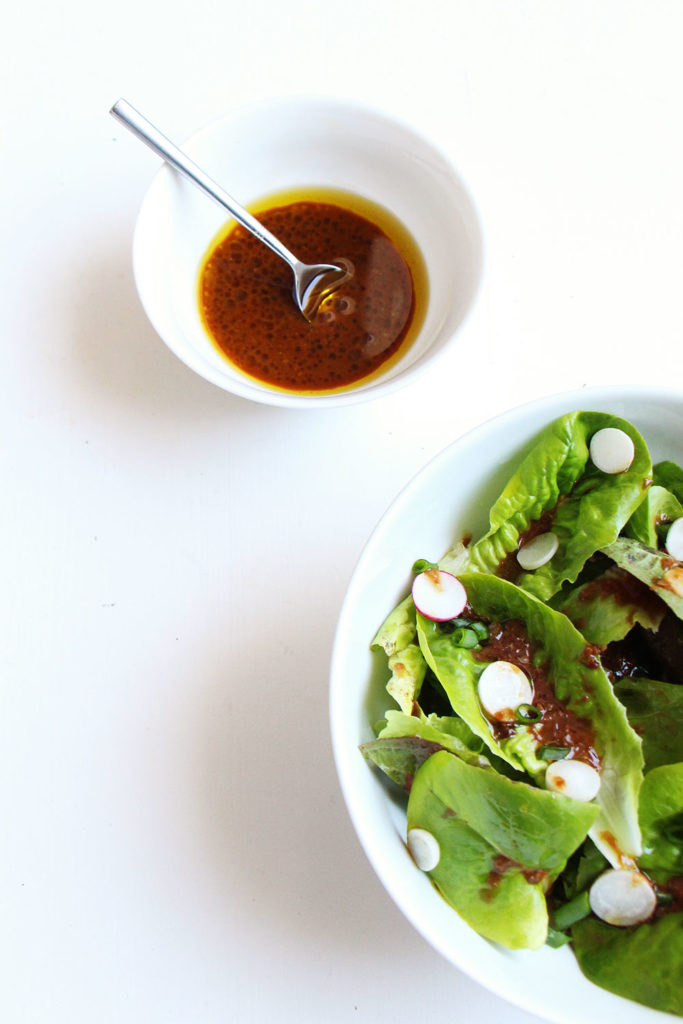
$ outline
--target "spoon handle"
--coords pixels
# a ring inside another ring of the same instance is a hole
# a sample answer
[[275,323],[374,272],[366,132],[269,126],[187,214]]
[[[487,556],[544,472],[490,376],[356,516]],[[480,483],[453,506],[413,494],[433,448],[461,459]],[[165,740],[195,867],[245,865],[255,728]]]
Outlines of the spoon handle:
[[184,153],[167,138],[138,111],[124,99],[119,99],[111,108],[110,113],[165,161],[182,174],[216,202],[228,210],[238,222],[289,264],[293,271],[299,263],[298,258],[231,196],[206,174]]

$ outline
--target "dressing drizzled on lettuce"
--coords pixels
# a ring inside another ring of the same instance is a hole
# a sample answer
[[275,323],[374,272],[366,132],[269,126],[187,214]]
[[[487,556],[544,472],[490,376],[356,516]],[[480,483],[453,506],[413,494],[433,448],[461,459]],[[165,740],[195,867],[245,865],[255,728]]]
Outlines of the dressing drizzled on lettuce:
[[[460,541],[437,563],[416,562],[413,568],[455,574],[467,592],[467,605],[452,621],[436,621],[408,595],[380,626],[371,644],[387,658],[387,709],[373,740],[361,747],[364,757],[405,793],[408,843],[411,835],[427,836],[439,855],[427,870],[432,883],[454,910],[481,935],[512,950],[571,944],[585,977],[611,991],[660,1010],[683,1014],[683,567],[666,549],[667,529],[683,512],[683,470],[669,461],[653,468],[646,443],[631,423],[601,412],[575,412],[548,424],[493,504],[487,533],[466,543]],[[636,925],[608,924],[593,913],[589,893],[596,878],[611,869],[645,876],[657,898],[655,911]],[[523,670],[533,690],[532,700],[494,714],[484,704],[479,684],[486,668],[502,664]],[[591,439],[606,428],[628,436],[633,452],[628,467],[605,472],[592,459]],[[562,767],[574,761],[600,776],[595,797],[563,792]],[[517,555],[539,535],[553,534],[552,554],[534,568],[523,568]]]

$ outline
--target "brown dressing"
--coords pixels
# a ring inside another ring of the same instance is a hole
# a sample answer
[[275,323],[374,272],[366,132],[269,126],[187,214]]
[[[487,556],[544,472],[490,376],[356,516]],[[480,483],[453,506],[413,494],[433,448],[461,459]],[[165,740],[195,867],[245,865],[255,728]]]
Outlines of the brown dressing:
[[[514,619],[501,623],[491,623],[489,641],[480,651],[472,652],[476,660],[489,662],[499,660],[511,662],[523,670],[530,679],[533,689],[533,703],[542,713],[542,718],[533,724],[532,729],[540,745],[568,747],[571,752],[566,756],[581,760],[599,769],[600,759],[595,749],[592,725],[573,711],[562,701],[557,698],[547,675],[548,666],[535,664],[536,650],[522,622]],[[495,721],[491,723],[496,738],[501,739],[514,734],[518,724],[514,721]]]
[[427,278],[422,256],[405,227],[384,208],[349,193],[319,188],[273,196],[250,210],[304,263],[331,262],[343,258],[353,265],[353,277],[323,301],[311,324],[304,319],[292,299],[292,273],[285,263],[243,228],[230,224],[213,243],[200,268],[198,296],[200,314],[207,333],[218,349],[242,372],[277,389],[308,393],[323,393],[346,389],[359,381],[373,377],[399,359],[416,336],[424,319],[427,297]]
[[625,606],[634,605],[634,610],[628,620],[633,624],[635,611],[638,607],[643,609],[652,619],[661,621],[667,608],[660,598],[650,590],[648,586],[626,571],[616,566],[612,566],[604,574],[583,587],[578,600],[583,603],[589,603],[597,600],[610,598],[618,605]]
[[513,870],[519,870],[530,885],[542,884],[548,878],[548,871],[544,869],[523,867],[520,863],[502,854],[497,854],[493,861],[493,866],[487,877],[485,885],[480,890],[479,895],[484,901],[489,902],[494,898],[497,888],[507,873]]
[[678,875],[663,883],[656,885],[656,891],[669,897],[669,902],[658,905],[654,914],[653,919],[658,919],[666,914],[683,912],[683,876]]

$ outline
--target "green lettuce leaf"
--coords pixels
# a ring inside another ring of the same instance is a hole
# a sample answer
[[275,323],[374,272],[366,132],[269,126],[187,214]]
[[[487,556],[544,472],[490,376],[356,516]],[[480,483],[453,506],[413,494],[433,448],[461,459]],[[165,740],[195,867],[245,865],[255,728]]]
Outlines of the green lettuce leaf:
[[381,648],[389,658],[414,642],[416,635],[415,606],[409,594],[387,617],[382,624],[371,642],[371,648]]
[[666,603],[679,618],[683,619],[683,565],[675,561],[669,556],[629,538],[619,538],[601,550],[619,566],[629,572],[639,580],[644,583]]
[[[683,962],[683,913],[673,910],[641,925],[627,928],[613,927],[591,916],[572,926],[573,948],[582,971],[593,982],[614,993],[662,1011],[683,1015],[683,986],[681,982],[681,966]],[[641,790],[639,815],[643,839],[643,852],[638,865],[662,886],[668,879],[683,875],[683,763],[655,767],[646,776]]]
[[683,685],[638,678],[619,680],[614,686],[615,695],[625,707],[629,721],[642,740],[646,772],[661,765],[666,765],[683,761]]
[[663,765],[651,770],[644,780],[641,792],[639,815],[643,840],[643,852],[638,866],[658,880],[670,877],[683,876],[683,763]]
[[[623,707],[616,698],[604,670],[587,649],[585,640],[567,618],[513,584],[489,575],[472,573],[460,575],[474,613],[489,621],[521,620],[535,648],[537,664],[542,664],[557,697],[577,716],[589,721],[594,731],[596,750],[601,759],[601,785],[597,800],[602,811],[591,834],[596,843],[610,860],[619,863],[620,856],[633,857],[640,853],[640,839],[637,817],[638,793],[642,778],[643,761],[640,740],[629,724]],[[455,647],[436,624],[417,614],[418,635],[425,658],[441,683],[456,714],[465,720],[474,733],[482,738],[493,753],[541,782],[548,765],[536,755],[540,742],[531,726],[519,725],[513,737],[497,741],[478,703],[477,682],[487,663],[474,657],[473,652]]]
[[[557,419],[544,430],[491,509],[489,532],[469,548],[469,569],[487,573],[499,572],[502,563],[513,568],[513,581],[546,601],[568,580],[574,581],[590,556],[615,539],[645,496],[652,470],[650,457],[644,441],[632,425],[617,417],[597,412],[575,412]],[[635,456],[631,467],[624,473],[608,475],[598,470],[589,458],[589,443],[593,434],[604,427],[615,427],[628,433],[634,442]],[[559,539],[559,549],[549,562],[529,574],[518,569],[514,555],[532,524],[541,521],[544,515],[548,517],[547,529],[552,529]]]
[[446,749],[462,755],[467,759],[469,754],[478,755],[484,751],[484,744],[471,730],[463,719],[453,716],[439,716],[435,714],[416,716],[409,716],[399,711],[389,710],[386,715],[386,723],[380,733],[379,738],[390,738],[404,736],[416,736],[436,742]]
[[443,749],[440,743],[413,735],[405,735],[368,741],[360,746],[360,750],[367,761],[373,763],[389,778],[403,790],[410,792],[416,772],[426,760],[436,752]]
[[390,778],[402,788],[409,791],[417,769],[432,753],[442,749],[458,755],[468,763],[480,766],[489,766],[489,761],[481,752],[485,746],[471,731],[463,720],[452,716],[423,715],[418,717],[390,709],[386,715],[386,722],[377,739],[361,744],[360,749],[364,757],[375,764]]
[[654,483],[667,489],[683,504],[683,469],[678,465],[671,461],[662,461],[654,466],[653,471],[653,477]]
[[568,617],[589,643],[605,646],[626,636],[636,623],[648,629],[657,631],[667,609],[659,598],[651,592],[647,586],[619,567],[613,566],[600,576],[584,584],[562,593],[553,600],[553,607]]
[[683,961],[683,913],[670,913],[655,921],[631,928],[615,928],[591,916],[581,921],[572,928],[573,949],[583,974],[595,984],[615,994],[661,1011],[683,1015],[683,987],[681,983],[681,965]]
[[391,613],[383,623],[371,643],[371,648],[383,650],[387,656],[390,676],[386,689],[405,714],[410,715],[419,696],[426,672],[426,664],[416,640],[416,611],[412,598],[409,594]]
[[427,829],[440,845],[440,861],[429,874],[434,885],[467,923],[484,936],[510,948],[539,948],[545,941],[549,922],[544,892],[565,866],[568,857],[581,844],[597,813],[595,806],[576,802],[517,781],[512,781],[490,769],[473,767],[452,754],[441,752],[433,754],[416,772],[408,800],[407,827]]
[[635,511],[624,528],[623,533],[645,545],[655,549],[659,548],[660,540],[665,537],[669,524],[679,517],[683,515],[683,506],[676,496],[664,487],[655,484],[648,489],[645,499]]

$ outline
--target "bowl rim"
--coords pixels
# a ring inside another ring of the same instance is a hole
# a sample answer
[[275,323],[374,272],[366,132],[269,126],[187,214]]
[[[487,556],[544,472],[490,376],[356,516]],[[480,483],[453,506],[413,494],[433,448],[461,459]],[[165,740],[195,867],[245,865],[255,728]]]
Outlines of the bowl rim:
[[[358,758],[358,739],[352,741],[345,726],[344,703],[343,648],[366,563],[371,559],[374,546],[420,485],[453,457],[456,450],[482,441],[516,421],[545,416],[544,423],[572,410],[590,410],[594,403],[605,404],[612,399],[624,403],[640,402],[653,405],[660,402],[679,407],[683,418],[683,389],[657,386],[598,385],[544,396],[495,414],[456,437],[413,474],[389,504],[369,535],[351,573],[339,614],[330,658],[329,725],[334,763],[346,808],[361,846],[386,891],[411,924],[438,953],[485,988],[518,1007],[557,1024],[579,1024],[576,1016],[561,1006],[549,1007],[546,1000],[519,983],[493,981],[487,968],[478,961],[476,949],[459,949],[456,957],[441,934],[435,935],[429,922],[419,918],[411,898],[406,896],[400,884],[404,869],[382,860],[383,835],[386,831],[386,823],[377,824],[353,789],[354,755]],[[645,1006],[609,992],[589,982],[580,971],[570,950],[551,950],[553,954],[566,954],[573,962],[578,983],[588,985],[598,1004],[607,1002],[607,1017],[601,1005],[594,1016],[588,1009],[581,1019],[583,1024],[602,1024],[611,1012],[627,1017],[629,1024],[654,1024],[681,1020],[677,1016]],[[485,941],[443,901],[443,905],[474,937],[507,956],[510,952]],[[536,952],[520,951],[522,955],[537,957],[547,952],[547,947]],[[528,430],[530,436],[543,426],[538,422]]]
[[314,111],[323,114],[335,111],[393,127],[430,149],[449,171],[459,187],[471,214],[471,223],[476,234],[474,275],[475,283],[465,311],[446,343],[436,351],[428,350],[400,372],[367,385],[336,392],[308,395],[271,389],[247,378],[228,378],[201,356],[190,343],[184,346],[165,330],[163,313],[156,308],[143,284],[146,257],[142,255],[146,234],[147,219],[158,192],[167,182],[178,180],[179,174],[164,162],[157,170],[144,193],[136,216],[131,247],[133,275],[138,297],[148,320],[161,340],[177,358],[197,374],[227,393],[261,404],[298,409],[316,409],[346,406],[381,398],[407,386],[439,364],[449,352],[451,341],[468,327],[482,291],[486,262],[486,246],[482,216],[468,181],[446,151],[432,137],[405,118],[381,107],[331,96],[298,94],[286,96],[264,97],[219,115],[182,140],[180,145],[190,156],[197,145],[228,128],[269,113]]

